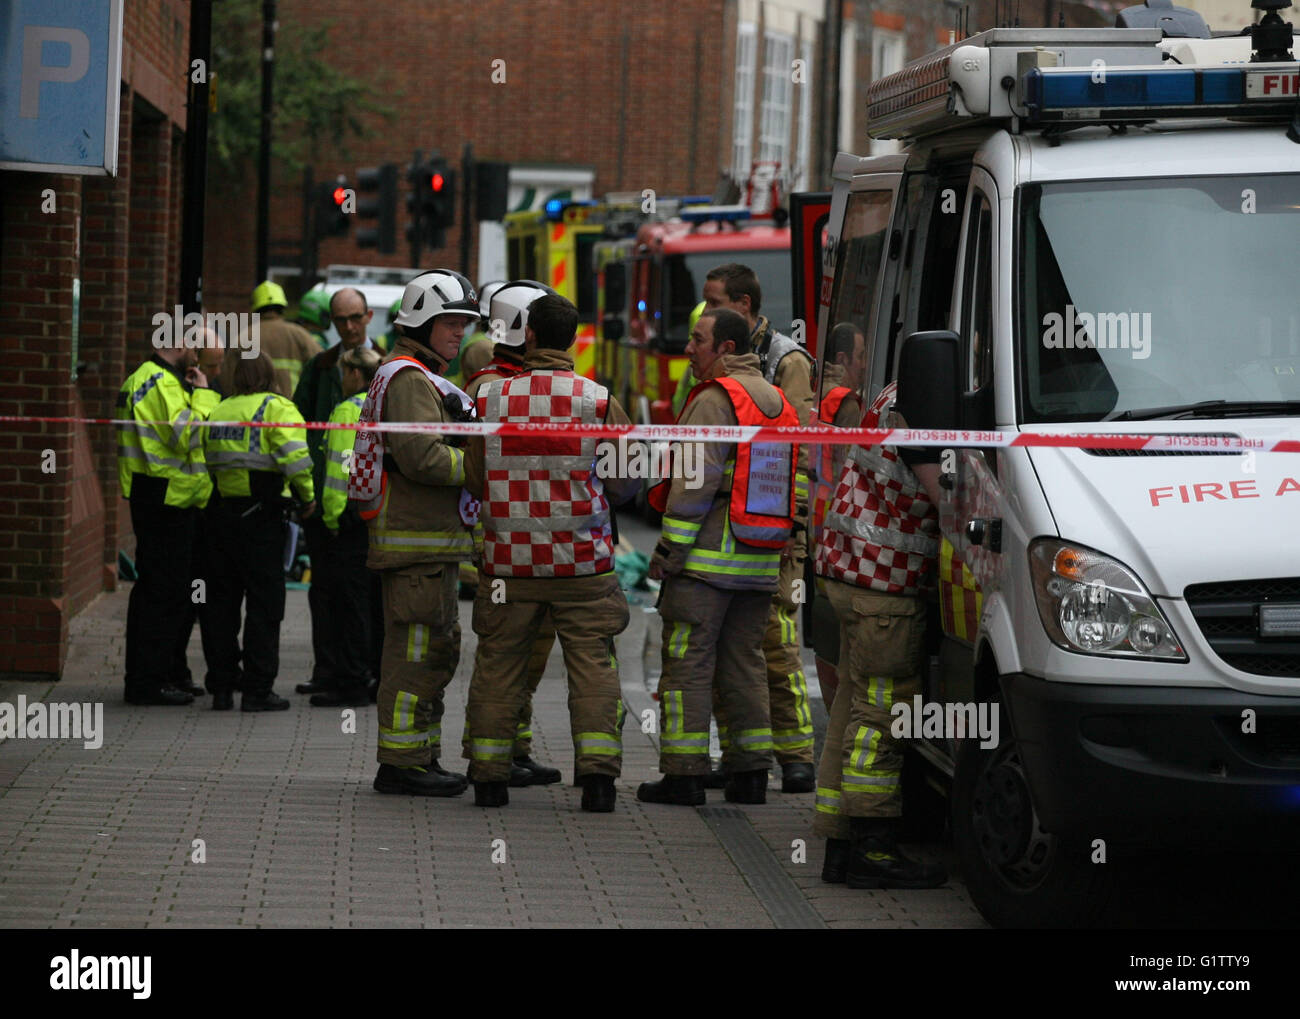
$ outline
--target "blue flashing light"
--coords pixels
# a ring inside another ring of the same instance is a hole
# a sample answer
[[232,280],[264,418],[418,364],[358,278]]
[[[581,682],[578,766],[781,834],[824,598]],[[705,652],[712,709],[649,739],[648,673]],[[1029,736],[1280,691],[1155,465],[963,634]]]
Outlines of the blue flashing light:
[[1127,119],[1146,119],[1161,116],[1221,116],[1269,113],[1271,107],[1294,102],[1294,93],[1281,88],[1276,95],[1247,94],[1248,74],[1261,74],[1263,69],[1246,67],[1212,68],[1177,68],[1167,67],[1132,69],[1029,69],[1024,78],[1025,103],[1031,122]]
[[565,199],[553,198],[546,202],[544,208],[547,218],[553,220],[557,220],[561,217],[565,203]]
[[646,309],[646,301],[642,299],[638,301],[637,307],[639,312],[644,312]]

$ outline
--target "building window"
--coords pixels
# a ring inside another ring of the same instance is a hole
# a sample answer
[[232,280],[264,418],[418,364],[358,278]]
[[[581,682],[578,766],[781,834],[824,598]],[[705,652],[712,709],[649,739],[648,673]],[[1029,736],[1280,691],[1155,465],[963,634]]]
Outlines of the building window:
[[743,183],[749,177],[753,155],[752,124],[756,53],[756,25],[741,22],[737,36],[732,168],[736,180]]
[[793,37],[782,33],[767,32],[765,36],[762,103],[760,113],[759,161],[779,161],[782,172],[788,173],[790,168],[789,153],[790,145]]
[[801,45],[801,58],[803,62],[803,82],[798,89],[799,103],[799,116],[797,140],[797,153],[792,175],[790,173],[791,190],[806,190],[811,184],[810,152],[811,148],[811,125],[813,110],[814,84],[813,67],[813,44],[811,39],[804,39]]
[[[872,81],[901,70],[904,65],[905,42],[902,33],[875,27],[872,33],[872,52],[871,73]],[[883,140],[873,139],[870,144],[870,155],[884,155],[900,151],[901,143],[895,140]]]

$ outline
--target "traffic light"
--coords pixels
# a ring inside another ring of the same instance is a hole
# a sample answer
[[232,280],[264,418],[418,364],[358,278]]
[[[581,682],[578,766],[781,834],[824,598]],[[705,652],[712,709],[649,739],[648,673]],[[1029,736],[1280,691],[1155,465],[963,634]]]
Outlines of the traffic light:
[[412,215],[413,222],[407,233],[408,238],[437,249],[445,246],[444,231],[455,224],[456,176],[445,159],[439,156],[432,156],[408,166],[407,178],[412,190],[408,200],[408,208]]
[[335,182],[324,182],[317,185],[316,208],[316,237],[340,236],[347,234],[350,224],[349,214],[355,211],[355,193],[348,183],[345,176],[339,175]]
[[380,253],[391,254],[396,251],[397,164],[387,163],[378,167],[364,168],[358,171],[358,188],[364,195],[358,205],[357,214],[363,221],[376,220],[375,225],[357,229],[356,244],[363,248],[377,248]]
[[510,164],[503,162],[481,161],[475,164],[475,189],[476,221],[503,221],[508,211],[508,197]]

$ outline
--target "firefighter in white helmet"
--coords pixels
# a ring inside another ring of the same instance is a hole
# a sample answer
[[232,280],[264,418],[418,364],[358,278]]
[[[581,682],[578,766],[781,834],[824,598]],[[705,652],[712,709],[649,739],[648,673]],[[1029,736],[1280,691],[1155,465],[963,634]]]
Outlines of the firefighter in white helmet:
[[[493,343],[491,360],[469,378],[464,389],[473,401],[479,392],[489,382],[518,375],[523,371],[528,306],[538,297],[554,293],[551,287],[529,280],[485,284],[485,292],[490,288],[491,300],[482,295],[482,331]],[[542,619],[528,665],[527,695],[518,721],[509,782],[514,787],[550,784],[560,781],[562,776],[559,770],[532,760],[532,700],[546,667],[555,639],[555,626],[548,612]],[[476,552],[481,553],[482,527],[476,529]],[[469,758],[468,738],[463,749]]]
[[447,772],[439,766],[443,694],[458,665],[460,642],[457,600],[457,564],[471,556],[473,545],[463,497],[464,452],[437,434],[365,431],[364,424],[379,422],[440,422],[471,417],[473,407],[464,393],[440,376],[458,350],[465,330],[478,314],[477,297],[467,279],[446,269],[422,273],[407,284],[395,323],[402,334],[374,377],[361,413],[348,490],[350,498],[363,502],[362,515],[369,523],[368,567],[381,571],[385,633],[378,700],[378,772],[373,785],[379,792],[437,796],[457,795],[466,789],[465,777]]
[[[600,468],[611,461],[595,437],[491,436],[471,439],[466,460],[467,490],[482,497],[484,552],[473,625],[479,641],[467,706],[468,756],[477,805],[495,807],[508,803],[508,783],[520,712],[527,694],[529,661],[541,622],[549,616],[558,635],[566,662],[576,775],[583,788],[582,809],[595,813],[614,810],[614,780],[620,773],[623,710],[613,640],[629,623],[629,610],[615,573],[611,506],[634,496],[639,482],[622,471]],[[477,393],[478,416],[487,421],[628,425],[626,413],[605,388],[575,373],[571,350],[578,322],[577,309],[562,296],[545,294],[527,306],[526,351],[522,373],[485,384]]]

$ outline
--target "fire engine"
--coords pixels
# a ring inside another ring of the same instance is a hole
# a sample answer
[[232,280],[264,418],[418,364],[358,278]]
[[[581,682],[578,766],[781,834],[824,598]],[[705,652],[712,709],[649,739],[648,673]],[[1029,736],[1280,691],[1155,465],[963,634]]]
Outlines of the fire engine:
[[751,220],[750,210],[742,206],[698,206],[680,209],[680,216],[670,221],[645,223],[640,227],[632,244],[617,250],[626,254],[618,270],[613,262],[606,264],[601,364],[609,367],[603,379],[637,423],[673,423],[672,397],[687,367],[688,318],[701,297],[707,271],[726,262],[740,262],[754,269],[764,290],[761,311],[782,331],[789,331],[792,314],[789,228]]

